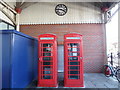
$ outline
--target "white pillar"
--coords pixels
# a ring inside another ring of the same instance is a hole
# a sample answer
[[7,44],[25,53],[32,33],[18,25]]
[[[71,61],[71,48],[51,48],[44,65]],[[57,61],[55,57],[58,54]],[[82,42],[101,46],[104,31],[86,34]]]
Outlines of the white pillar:
[[2,90],[2,35],[0,35],[0,90]]
[[20,16],[19,12],[16,16],[16,30],[19,31],[20,31]]

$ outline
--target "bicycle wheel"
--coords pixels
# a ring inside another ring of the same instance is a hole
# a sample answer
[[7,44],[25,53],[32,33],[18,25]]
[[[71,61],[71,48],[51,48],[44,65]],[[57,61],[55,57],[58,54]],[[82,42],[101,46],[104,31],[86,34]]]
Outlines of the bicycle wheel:
[[117,80],[120,82],[120,69],[118,69],[116,75]]
[[112,72],[109,66],[108,65],[104,65],[104,73],[106,77],[110,77],[112,74]]

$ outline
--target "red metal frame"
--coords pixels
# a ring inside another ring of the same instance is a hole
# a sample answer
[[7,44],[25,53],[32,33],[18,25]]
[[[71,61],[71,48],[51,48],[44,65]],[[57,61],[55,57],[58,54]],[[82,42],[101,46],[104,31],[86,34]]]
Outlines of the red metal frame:
[[38,62],[38,87],[57,87],[57,43],[56,39],[57,37],[55,35],[51,34],[42,34],[44,35],[39,35],[38,38],[38,46],[39,44],[38,49],[39,49],[38,52],[39,59]]
[[84,83],[83,80],[84,82],[83,73],[83,57],[82,42],[82,35],[74,33],[72,33],[64,35],[64,87],[84,87]]

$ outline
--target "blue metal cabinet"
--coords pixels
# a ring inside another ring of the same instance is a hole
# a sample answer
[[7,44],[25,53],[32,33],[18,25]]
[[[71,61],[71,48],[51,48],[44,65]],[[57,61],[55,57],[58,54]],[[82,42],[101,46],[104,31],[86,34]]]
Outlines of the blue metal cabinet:
[[2,55],[2,84],[2,88],[24,88],[33,80],[37,78],[37,74],[38,66],[37,68],[38,54],[38,43],[37,39],[31,37],[20,32],[18,32],[14,30],[4,30],[0,31],[0,37],[2,37],[2,39],[0,39],[2,43],[2,47],[0,49],[2,52],[1,51],[0,55]]

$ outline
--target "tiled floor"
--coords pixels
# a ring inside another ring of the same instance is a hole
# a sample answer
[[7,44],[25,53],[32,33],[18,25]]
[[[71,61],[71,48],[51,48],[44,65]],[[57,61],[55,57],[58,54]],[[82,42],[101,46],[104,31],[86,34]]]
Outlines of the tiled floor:
[[[117,78],[111,77],[105,77],[105,75],[101,73],[88,73],[84,74],[84,81],[85,87],[83,88],[92,88],[90,89],[97,88],[103,88],[108,90],[108,88],[111,90],[116,89],[114,90],[119,90],[118,87],[118,86],[120,83],[117,83],[119,82],[115,79]],[[59,84],[58,88],[64,88],[63,85],[63,73],[59,73]],[[27,88],[36,88],[37,86],[37,81],[33,81]]]

